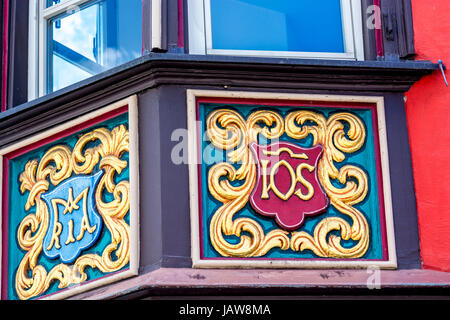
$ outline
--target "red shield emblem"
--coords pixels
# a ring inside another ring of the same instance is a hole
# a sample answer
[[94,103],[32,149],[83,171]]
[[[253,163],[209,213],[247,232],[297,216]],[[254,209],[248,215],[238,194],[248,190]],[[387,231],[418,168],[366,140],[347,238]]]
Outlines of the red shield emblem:
[[303,148],[288,142],[280,142],[264,146],[253,143],[250,146],[256,160],[258,172],[256,185],[250,197],[250,202],[255,211],[265,216],[274,217],[278,225],[287,230],[295,230],[303,224],[305,216],[317,215],[325,211],[330,201],[319,183],[317,165],[323,153],[323,148],[320,144],[312,148]]

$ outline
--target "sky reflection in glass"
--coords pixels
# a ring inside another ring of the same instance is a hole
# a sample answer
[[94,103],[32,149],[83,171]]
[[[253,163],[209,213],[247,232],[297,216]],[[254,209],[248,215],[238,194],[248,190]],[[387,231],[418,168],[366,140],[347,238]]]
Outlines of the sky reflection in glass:
[[341,53],[345,52],[340,0],[219,0],[210,0],[211,10],[212,49],[275,51],[308,52],[326,52]]

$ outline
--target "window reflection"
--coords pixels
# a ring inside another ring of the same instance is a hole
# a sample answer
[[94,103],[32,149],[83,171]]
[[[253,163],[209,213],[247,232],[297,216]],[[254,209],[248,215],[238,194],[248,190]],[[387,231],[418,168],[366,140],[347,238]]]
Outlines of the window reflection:
[[83,5],[55,17],[49,20],[48,41],[48,92],[52,92],[74,83],[141,56],[142,50],[142,0],[97,0],[88,2]]

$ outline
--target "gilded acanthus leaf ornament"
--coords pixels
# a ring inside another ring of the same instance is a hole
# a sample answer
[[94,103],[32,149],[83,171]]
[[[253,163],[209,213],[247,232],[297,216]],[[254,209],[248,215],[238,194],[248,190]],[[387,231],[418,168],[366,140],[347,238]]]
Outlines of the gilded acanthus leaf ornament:
[[[275,230],[265,234],[263,229],[256,220],[248,218],[233,219],[234,214],[244,207],[256,182],[256,169],[252,154],[248,147],[250,143],[256,141],[258,134],[262,134],[269,139],[276,139],[284,133],[284,123],[282,118],[279,114],[269,111],[253,113],[246,121],[235,111],[223,109],[210,114],[207,120],[207,130],[212,144],[216,147],[229,151],[227,155],[230,162],[242,164],[237,170],[229,163],[224,162],[215,165],[210,169],[208,179],[209,190],[213,197],[224,204],[215,212],[210,225],[210,238],[215,249],[224,256],[250,257],[263,255],[273,248],[278,247],[285,249],[289,249],[289,241],[288,232],[281,230]],[[234,235],[241,238],[238,244],[230,244],[223,235]],[[242,185],[236,186],[231,185],[229,181],[242,180]],[[258,123],[264,123],[266,127],[261,127]],[[241,235],[244,231],[250,235]]]

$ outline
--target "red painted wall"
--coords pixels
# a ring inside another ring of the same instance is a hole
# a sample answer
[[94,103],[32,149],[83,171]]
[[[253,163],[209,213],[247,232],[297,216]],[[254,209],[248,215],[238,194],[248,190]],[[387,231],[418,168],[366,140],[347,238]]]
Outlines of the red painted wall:
[[[441,72],[435,71],[433,74],[424,78],[414,85],[406,95],[407,99],[406,106],[416,192],[422,260],[424,268],[450,271],[450,87],[446,88]],[[415,60],[430,60],[436,63],[440,58],[450,69],[450,20],[448,16],[450,9],[450,0],[412,0],[415,44],[417,56]],[[446,73],[447,78],[450,82],[450,73]]]

